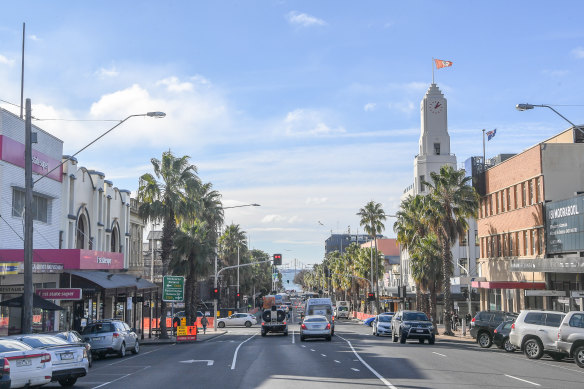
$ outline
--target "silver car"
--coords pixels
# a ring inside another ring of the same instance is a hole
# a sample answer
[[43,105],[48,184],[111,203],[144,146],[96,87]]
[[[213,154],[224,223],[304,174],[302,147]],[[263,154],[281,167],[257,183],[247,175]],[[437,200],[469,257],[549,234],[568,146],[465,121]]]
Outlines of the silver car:
[[124,322],[119,320],[100,320],[89,324],[84,328],[81,334],[86,342],[90,343],[93,354],[102,357],[108,354],[116,353],[120,358],[125,356],[127,350],[131,350],[136,355],[139,351],[140,347],[137,334]]
[[305,316],[300,328],[300,336],[301,342],[308,338],[324,338],[328,341],[331,341],[332,334],[331,329],[331,325],[328,320],[326,316],[322,315],[311,315]]
[[373,329],[373,335],[379,336],[384,335],[391,335],[391,322],[394,315],[384,314],[379,314],[374,320],[372,325]]

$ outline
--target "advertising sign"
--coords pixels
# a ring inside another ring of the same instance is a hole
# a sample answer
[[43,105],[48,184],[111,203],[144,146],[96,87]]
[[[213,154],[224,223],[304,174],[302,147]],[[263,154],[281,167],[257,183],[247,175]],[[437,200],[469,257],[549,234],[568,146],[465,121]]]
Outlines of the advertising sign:
[[37,289],[36,294],[45,299],[50,300],[82,300],[82,289],[78,288],[57,288],[55,289]]
[[163,288],[162,297],[163,301],[170,302],[184,301],[184,282],[185,278],[182,276],[163,276]]
[[570,199],[548,203],[545,205],[546,219],[546,252],[550,254],[579,251],[584,251],[584,196],[579,196]]
[[0,294],[23,294],[24,292],[24,285],[0,285]]

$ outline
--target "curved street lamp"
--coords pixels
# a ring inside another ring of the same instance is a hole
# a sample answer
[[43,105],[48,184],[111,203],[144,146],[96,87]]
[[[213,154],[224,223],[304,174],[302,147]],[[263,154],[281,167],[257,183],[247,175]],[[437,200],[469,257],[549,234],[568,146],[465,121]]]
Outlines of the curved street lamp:
[[535,107],[545,107],[550,109],[569,123],[571,124],[571,126],[578,130],[583,134],[584,134],[584,130],[583,130],[565,117],[552,107],[553,106],[542,104],[538,105],[526,103],[522,103],[524,104],[517,104],[515,108],[519,111],[524,111],[533,109]]

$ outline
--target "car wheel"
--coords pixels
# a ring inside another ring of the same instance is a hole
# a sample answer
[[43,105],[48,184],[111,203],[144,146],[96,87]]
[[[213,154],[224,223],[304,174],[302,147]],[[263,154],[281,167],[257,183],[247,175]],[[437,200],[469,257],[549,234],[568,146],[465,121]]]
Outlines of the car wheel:
[[118,356],[121,358],[125,357],[126,353],[126,348],[125,343],[122,343],[118,352]]
[[398,341],[398,337],[392,330],[392,338],[393,342],[397,342]]
[[326,341],[331,341],[332,339],[331,335],[330,337],[329,335],[327,338],[326,336]]
[[577,365],[581,368],[584,368],[584,346],[579,346],[574,352],[574,360]]
[[550,352],[552,353],[548,353],[552,359],[554,359],[556,361],[560,361],[564,359],[565,355],[561,353],[560,353]]
[[282,334],[284,334],[284,336],[288,336],[288,331],[286,331]]
[[305,337],[304,336],[300,336],[300,340],[303,341],[305,341]]
[[491,347],[492,343],[492,340],[490,335],[486,332],[481,332],[478,336],[477,341],[480,347],[483,348],[487,348]]
[[423,344],[424,343],[424,339],[419,339],[419,344]]
[[134,348],[132,351],[133,354],[138,354],[140,349],[140,346],[138,340],[136,340]]
[[542,342],[537,339],[533,339],[533,338],[527,340],[524,345],[524,352],[526,356],[530,359],[539,359],[542,357],[543,353],[543,347],[541,343]]
[[508,338],[504,341],[503,348],[506,352],[514,352],[516,349],[514,345],[512,344],[511,343],[509,339]]
[[223,328],[225,327],[225,323],[223,322],[219,322],[218,325],[219,328]]
[[435,338],[433,335],[433,337],[429,339],[428,343],[431,345],[435,344]]
[[261,336],[265,337],[266,335],[266,331],[262,330],[261,332]]
[[76,383],[77,379],[78,378],[68,377],[70,378],[59,379],[58,381],[62,387],[70,387],[74,385]]
[[252,326],[252,323],[250,321],[246,321],[245,323],[245,327],[249,327],[248,328]]
[[405,344],[407,339],[407,335],[404,333],[402,333],[400,337],[400,342],[401,344]]

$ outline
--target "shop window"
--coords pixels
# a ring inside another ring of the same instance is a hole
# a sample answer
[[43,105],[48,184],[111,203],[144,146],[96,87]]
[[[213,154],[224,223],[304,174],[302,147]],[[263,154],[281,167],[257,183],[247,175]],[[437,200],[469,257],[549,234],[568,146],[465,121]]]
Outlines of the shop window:
[[[33,220],[39,221],[44,223],[48,223],[49,214],[49,210],[50,200],[46,197],[39,195],[33,193],[32,208],[32,214]],[[13,188],[12,216],[17,217],[24,217],[25,195],[25,191],[18,188]]]
[[494,311],[502,310],[501,305],[502,305],[501,294],[501,290],[499,289],[490,289],[488,290],[489,302],[489,310]]

